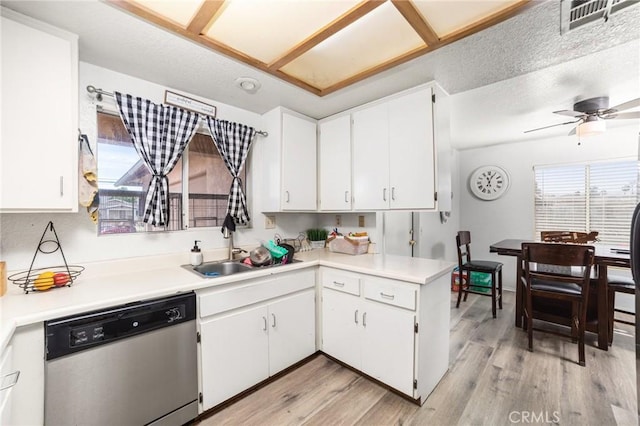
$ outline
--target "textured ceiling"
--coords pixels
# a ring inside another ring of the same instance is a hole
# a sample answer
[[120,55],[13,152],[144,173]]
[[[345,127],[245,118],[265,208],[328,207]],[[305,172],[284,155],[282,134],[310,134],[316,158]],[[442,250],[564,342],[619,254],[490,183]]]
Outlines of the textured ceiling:
[[[523,134],[524,130],[561,121],[551,111],[570,108],[575,100],[609,94],[623,100],[640,96],[639,40],[640,36],[640,6],[635,5],[611,17],[608,22],[599,21],[560,35],[560,1],[539,2],[521,14],[494,26],[321,98],[297,87],[142,21],[107,4],[95,1],[1,1],[2,5],[80,35],[80,57],[82,61],[262,114],[279,104],[315,118],[321,118],[428,81],[437,80],[452,96],[452,145],[460,149],[568,133],[568,129],[559,128],[542,134]],[[263,84],[256,94],[247,94],[234,86],[235,79],[242,76],[254,77]]]
[[324,96],[383,71],[420,56],[500,22],[521,12],[532,4],[529,0],[438,1],[416,0],[315,0],[295,1],[273,0],[248,1],[243,0],[107,0],[108,2],[145,20],[227,56],[252,66],[320,96]]

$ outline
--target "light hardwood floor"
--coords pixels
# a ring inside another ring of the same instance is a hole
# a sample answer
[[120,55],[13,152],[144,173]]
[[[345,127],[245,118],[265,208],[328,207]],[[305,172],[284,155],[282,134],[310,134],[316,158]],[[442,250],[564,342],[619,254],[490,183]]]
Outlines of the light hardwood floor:
[[230,406],[200,421],[198,426],[225,425],[459,425],[555,424],[568,425],[637,425],[634,327],[617,324],[613,345],[608,352],[597,349],[595,335],[587,334],[586,367],[578,366],[578,347],[569,339],[534,331],[534,351],[528,353],[526,333],[514,326],[514,293],[504,292],[504,310],[498,312],[498,319],[491,318],[490,298],[472,295],[459,309],[455,309],[455,295],[452,295],[451,312],[450,369],[421,408],[322,355]]

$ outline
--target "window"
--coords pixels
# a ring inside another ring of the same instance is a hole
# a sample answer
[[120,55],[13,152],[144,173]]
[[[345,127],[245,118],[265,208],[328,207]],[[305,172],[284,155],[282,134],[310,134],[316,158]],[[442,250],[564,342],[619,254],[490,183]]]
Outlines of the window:
[[598,238],[602,243],[628,245],[632,215],[636,204],[640,201],[639,192],[639,162],[634,160],[574,165],[535,167],[535,231],[538,238],[541,231],[554,231],[599,232]]
[[[99,234],[164,231],[165,227],[155,227],[142,222],[146,194],[152,176],[139,157],[119,116],[98,111],[97,124],[98,132],[97,155],[99,198],[99,215],[98,224]],[[166,230],[180,230],[192,227],[212,227],[221,226],[225,218],[231,177],[207,130],[202,133],[197,133],[190,142],[181,159],[169,175],[169,224]],[[241,177],[244,186],[246,165]]]

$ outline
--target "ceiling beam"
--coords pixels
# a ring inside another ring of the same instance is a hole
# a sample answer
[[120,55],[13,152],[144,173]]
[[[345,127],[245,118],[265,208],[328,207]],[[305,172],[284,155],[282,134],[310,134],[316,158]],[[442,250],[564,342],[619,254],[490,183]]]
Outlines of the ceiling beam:
[[160,27],[173,32],[177,34],[209,48],[210,49],[242,62],[248,65],[271,74],[279,78],[318,96],[320,96],[320,89],[300,80],[279,71],[270,70],[266,64],[224,44],[215,41],[202,35],[195,34],[187,31],[184,27],[170,21],[156,13],[146,8],[140,6],[129,0],[103,0],[108,4],[112,5],[128,12],[138,17],[155,24]]
[[300,56],[320,43],[359,19],[387,1],[385,0],[365,0],[357,5],[335,20],[292,48],[282,56],[268,65],[268,69],[277,70]]
[[[437,43],[427,45],[413,50],[350,77],[325,88],[319,88],[283,72],[279,68],[301,55],[319,43],[386,2],[381,0],[365,0],[333,22],[295,47],[271,64],[266,64],[231,47],[200,34],[187,30],[190,28],[202,31],[216,15],[224,5],[224,0],[209,0],[205,3],[218,4],[218,9],[212,13],[213,5],[204,4],[187,28],[168,20],[164,17],[130,0],[102,0],[107,3],[124,10],[132,14],[229,57],[266,72],[318,96],[324,96],[398,65],[494,25],[520,13],[536,3],[531,0],[520,0],[507,8],[487,17],[482,20],[441,38]],[[392,0],[393,4],[409,3],[408,1]],[[419,16],[423,23],[429,25]],[[413,26],[407,17],[404,18]],[[209,17],[204,24],[200,23]],[[400,8],[407,7],[401,4]]]
[[439,44],[440,41],[438,36],[428,23],[424,19],[417,9],[415,7],[412,1],[404,0],[392,0],[392,3],[395,7],[423,40],[427,45],[432,46]]
[[225,0],[205,0],[187,27],[187,31],[192,33],[198,35],[205,29],[225,3]]

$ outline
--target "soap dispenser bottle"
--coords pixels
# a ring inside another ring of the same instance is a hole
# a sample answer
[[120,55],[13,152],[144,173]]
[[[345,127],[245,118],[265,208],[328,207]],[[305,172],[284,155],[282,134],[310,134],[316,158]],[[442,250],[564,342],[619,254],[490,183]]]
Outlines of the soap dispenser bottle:
[[198,246],[198,242],[199,244],[200,240],[195,240],[194,242],[194,246],[191,250],[190,258],[190,262],[192,266],[197,266],[203,263],[203,255],[200,248]]

